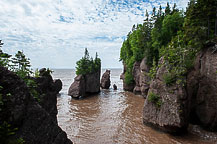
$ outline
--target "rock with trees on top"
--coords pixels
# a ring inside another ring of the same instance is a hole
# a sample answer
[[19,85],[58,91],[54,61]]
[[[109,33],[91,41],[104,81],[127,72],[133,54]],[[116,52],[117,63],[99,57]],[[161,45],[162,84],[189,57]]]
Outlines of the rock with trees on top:
[[[45,75],[37,71],[33,73],[30,67],[30,62],[20,50],[12,59],[12,56],[5,53],[0,49],[0,130],[0,139],[1,143],[17,143],[21,144],[26,143],[36,144],[40,143],[51,144],[57,144],[61,143],[66,144],[70,144],[72,143],[67,137],[66,133],[58,126],[57,121],[57,105],[57,95],[61,89],[61,81],[57,80],[55,83],[53,80],[49,69],[44,69]],[[1,49],[2,44],[0,40],[0,47]]]
[[89,53],[87,49],[85,49],[85,52],[84,57],[82,57],[78,62],[77,60],[76,73],[77,76],[76,76],[68,91],[68,95],[72,96],[74,98],[78,98],[86,96],[93,94],[99,93],[100,91],[100,81],[101,65],[101,61],[98,57],[97,52],[94,61],[93,58],[89,56]]

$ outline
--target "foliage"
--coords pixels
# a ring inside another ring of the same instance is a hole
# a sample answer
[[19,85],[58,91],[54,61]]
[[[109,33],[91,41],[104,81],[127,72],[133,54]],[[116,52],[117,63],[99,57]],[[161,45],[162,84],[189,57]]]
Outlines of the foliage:
[[159,53],[160,49],[164,46],[167,46],[173,36],[175,36],[178,30],[180,30],[183,24],[184,19],[183,17],[183,13],[175,8],[175,4],[172,10],[171,10],[169,5],[168,3],[164,14],[162,11],[161,5],[157,13],[156,12],[156,8],[153,8],[153,12],[150,18],[149,15],[147,11],[146,12],[146,19],[145,19],[143,24],[138,24],[137,26],[133,25],[132,31],[128,33],[127,38],[123,43],[121,49],[120,56],[120,60],[125,64],[127,68],[125,76],[130,77],[130,79],[126,81],[132,80],[131,81],[132,84],[133,80],[130,76],[132,72],[133,64],[137,61],[141,61],[146,56],[147,60],[146,64],[151,67],[152,67],[151,77],[154,77],[155,72],[154,68],[157,68],[159,57]]
[[14,58],[12,58],[13,67],[13,71],[15,71],[17,75],[24,79],[26,77],[33,73],[31,70],[30,59],[26,58],[23,52],[19,51],[18,51]]
[[162,45],[165,46],[171,41],[172,37],[173,37],[177,35],[177,31],[180,30],[181,30],[184,20],[184,18],[182,12],[175,12],[172,14],[168,15],[167,14],[164,18],[162,25],[161,37]]
[[151,69],[149,71],[148,76],[152,79],[154,79],[156,75],[157,71],[157,65],[155,61],[153,61],[153,65]]
[[5,121],[1,124],[0,125],[0,140],[2,144],[24,144],[25,142],[22,138],[16,139],[11,139],[11,136],[15,135],[15,132],[19,129],[15,128],[12,128],[12,126],[6,122]]
[[82,74],[83,75],[93,73],[99,71],[101,67],[101,61],[99,57],[98,59],[98,55],[97,52],[94,61],[93,58],[89,56],[89,53],[86,47],[85,52],[84,57],[83,57],[78,61],[76,63],[77,67],[76,65],[76,74],[78,75]]
[[1,49],[1,48],[3,44],[1,39],[0,42],[0,66],[2,66],[6,67],[11,66],[9,64],[11,55],[8,54],[3,52]]
[[162,100],[161,102],[160,96],[152,92],[149,92],[148,99],[148,101],[153,103],[158,107],[160,107],[162,104]]
[[4,104],[3,97],[3,93],[2,95],[1,91],[3,88],[4,87],[0,86],[0,111],[3,109],[1,108]]
[[28,79],[24,79],[25,82],[32,96],[39,102],[40,102],[39,94],[37,90],[37,86],[36,82],[32,79],[26,78]]
[[163,64],[167,66],[167,69],[171,75],[165,75],[164,77],[166,85],[169,85],[173,82],[177,81],[180,83],[185,83],[184,79],[186,74],[188,70],[192,68],[196,56],[198,52],[210,42],[216,42],[217,36],[217,16],[216,12],[217,6],[217,0],[211,0],[208,2],[205,0],[190,0],[186,12],[184,13],[176,8],[175,3],[172,9],[168,2],[164,12],[163,13],[161,5],[156,13],[156,9],[154,7],[150,18],[147,13],[143,24],[140,24],[136,26],[134,25],[131,32],[127,35],[127,39],[123,43],[121,48],[120,59],[127,67],[127,74],[132,73],[133,63],[136,61],[141,61],[142,57],[147,57],[147,65],[151,67],[151,68],[148,74],[152,79],[155,77],[156,71],[160,66],[158,64],[159,57],[163,57],[164,62]]
[[[38,101],[39,101],[39,95],[37,91],[36,90],[37,86],[36,82],[32,79],[29,77],[33,74],[30,63],[30,59],[25,56],[23,52],[19,51],[15,54],[15,57],[11,58],[11,56],[5,53],[0,49],[0,65],[4,67],[6,67],[17,74],[19,77],[23,79],[30,91],[30,92],[34,98]],[[0,103],[1,105],[2,94],[0,94]],[[47,72],[48,73],[50,74],[52,71],[48,69]],[[0,48],[3,44],[0,39]],[[35,76],[39,75],[39,71],[37,74],[35,72]]]
[[38,74],[40,76],[49,76],[54,72],[48,68],[43,68],[39,73],[39,70],[38,72],[36,68],[36,74]]
[[131,73],[127,71],[126,71],[125,75],[125,79],[124,79],[127,85],[128,84],[129,85],[133,83],[134,81],[134,79],[132,73]]
[[176,76],[174,74],[170,73],[167,73],[163,75],[163,81],[167,86],[171,86],[172,84],[176,82]]
[[[31,94],[38,102],[40,102],[39,95],[39,94],[37,91],[37,85],[33,78],[31,78],[31,76],[33,73],[31,69],[30,60],[27,58],[26,57],[23,52],[19,51],[17,53],[15,56],[16,57],[12,57],[6,53],[4,53],[0,48],[0,67],[1,66],[5,67],[14,72],[21,78],[23,79]],[[13,128],[8,122],[0,122],[0,139],[1,143],[16,144],[23,144],[24,142],[25,141],[21,138],[12,140],[9,138],[14,135],[17,130],[17,128]],[[3,95],[2,92],[3,88],[4,87],[0,86],[0,111],[2,111],[2,109],[6,101],[6,97],[8,96],[12,96],[10,93],[6,94]],[[35,77],[39,77],[39,72],[37,69],[34,75]],[[52,73],[52,71],[48,69],[46,71],[47,75],[48,74]],[[3,44],[0,39],[0,47],[1,48]]]
[[38,68],[37,68],[34,73],[34,77],[38,78],[40,76],[40,72],[39,72]]

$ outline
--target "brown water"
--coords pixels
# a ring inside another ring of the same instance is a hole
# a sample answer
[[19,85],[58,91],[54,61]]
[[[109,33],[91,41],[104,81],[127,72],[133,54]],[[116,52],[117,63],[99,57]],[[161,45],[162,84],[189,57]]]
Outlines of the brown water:
[[120,74],[122,70],[118,69],[112,69],[111,72],[111,77],[112,85],[115,83],[118,87],[117,92],[111,89],[107,90],[102,90],[100,94],[85,98],[85,99],[76,100],[67,95],[68,88],[73,81],[75,74],[73,70],[54,70],[53,74],[54,78],[60,78],[63,82],[63,88],[59,97],[57,105],[58,109],[58,122],[60,126],[67,134],[69,138],[76,144],[145,144],[143,143],[152,144],[200,144],[217,143],[217,133],[209,133],[201,130],[195,126],[191,126],[190,132],[183,136],[172,136],[168,134],[154,130],[142,124],[142,111],[144,102],[144,98],[122,90],[122,82],[119,78]]

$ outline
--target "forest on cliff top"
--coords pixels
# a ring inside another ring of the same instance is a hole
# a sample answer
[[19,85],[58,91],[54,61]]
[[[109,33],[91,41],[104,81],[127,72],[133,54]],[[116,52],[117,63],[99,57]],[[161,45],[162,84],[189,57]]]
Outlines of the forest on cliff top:
[[213,44],[217,42],[217,0],[190,0],[187,7],[185,12],[177,8],[175,3],[172,7],[167,3],[165,10],[160,6],[158,10],[155,7],[151,13],[146,12],[146,17],[143,24],[133,25],[132,30],[128,34],[122,45],[120,55],[120,59],[126,67],[125,78],[126,84],[134,83],[132,72],[133,66],[136,61],[141,61],[145,56],[147,60],[147,65],[152,68],[148,74],[152,79],[155,76],[157,67],[158,67],[158,61],[162,56],[169,65],[170,79],[177,79],[185,75],[192,66],[197,53],[203,48],[207,45]]

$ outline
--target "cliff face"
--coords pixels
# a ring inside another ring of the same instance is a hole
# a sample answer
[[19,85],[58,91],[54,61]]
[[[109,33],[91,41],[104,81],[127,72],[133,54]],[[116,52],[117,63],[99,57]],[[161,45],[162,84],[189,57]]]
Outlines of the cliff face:
[[[143,113],[143,120],[145,124],[148,124],[168,132],[174,133],[179,132],[186,129],[189,123],[197,124],[200,125],[206,129],[213,131],[217,131],[217,67],[217,53],[212,51],[212,47],[203,50],[198,54],[195,60],[194,66],[188,73],[185,79],[187,85],[180,85],[176,83],[168,86],[164,83],[162,78],[164,74],[168,73],[166,66],[167,65],[163,63],[163,59],[161,59],[160,63],[163,64],[158,70],[156,76],[152,81],[148,92],[148,96],[145,102]],[[156,98],[151,100],[151,97],[153,97],[153,93]]]
[[97,72],[90,74],[88,74],[84,76],[85,78],[85,92],[91,94],[95,93],[99,93],[100,91],[100,75],[101,71],[100,68]]
[[146,96],[148,92],[150,80],[149,76],[146,74],[148,73],[150,69],[148,65],[146,63],[146,58],[142,58],[144,59],[140,62],[136,62],[134,63],[132,72],[135,83],[129,84],[131,85],[126,84],[125,80],[124,79],[124,75],[126,71],[126,66],[124,66],[124,70],[120,77],[123,81],[123,86],[124,90],[131,91],[135,94],[140,94],[145,97],[146,97]]
[[[53,80],[52,76],[49,74],[43,73],[42,69],[40,75],[38,78],[34,78],[34,80],[37,84],[37,90],[39,94],[40,104],[50,115],[54,120],[55,121],[57,122],[57,118],[56,116],[58,111],[57,110],[57,105],[56,107],[57,101],[57,95],[62,88],[62,84],[61,80],[57,79],[58,80]],[[46,71],[46,69],[43,70]]]
[[135,62],[133,66],[132,74],[133,74],[134,79],[135,83],[135,87],[133,89],[133,93],[136,94],[140,94],[141,93],[140,80],[141,71],[140,68],[140,62]]
[[79,75],[75,77],[74,81],[71,85],[68,91],[68,95],[73,96],[71,97],[77,98],[87,96],[95,93],[99,93],[100,91],[100,70],[97,71],[97,72],[85,75]]
[[[142,95],[146,98],[143,111],[143,120],[145,124],[151,125],[155,127],[168,132],[173,133],[181,132],[187,128],[189,123],[197,124],[209,130],[213,131],[217,131],[217,59],[216,44],[212,44],[205,49],[201,50],[201,52],[197,55],[192,69],[191,68],[183,79],[183,81],[186,81],[186,85],[182,85],[177,82],[175,82],[171,85],[168,86],[163,79],[163,76],[168,73],[167,65],[161,57],[159,62],[160,68],[157,69],[157,73],[155,78],[151,81],[147,74],[150,70],[146,63],[146,57],[140,62],[135,62],[133,68],[132,73],[134,78],[135,84],[128,85],[124,82],[124,89]],[[126,67],[124,67],[124,71],[121,77],[124,81],[124,73],[126,72]]]
[[124,67],[123,72],[120,76],[120,79],[124,80],[123,81],[123,89],[127,91],[133,91],[134,87],[135,87],[135,83],[127,84],[125,81],[125,73],[127,68],[125,64]]
[[214,52],[211,48],[202,51],[198,54],[197,59],[196,57],[194,68],[189,73],[187,77],[187,88],[188,96],[192,98],[190,107],[191,109],[191,115],[190,119],[192,123],[200,124],[201,125],[208,130],[217,131],[217,52]]
[[[162,65],[157,71],[156,77],[151,81],[151,84],[149,89],[147,98],[145,101],[143,112],[143,119],[144,123],[161,129],[167,132],[173,133],[176,132],[180,132],[186,128],[187,128],[188,124],[188,115],[189,111],[188,107],[187,94],[185,89],[181,84],[179,85],[175,83],[171,86],[167,86],[164,82],[163,77],[163,75],[168,73],[166,66],[167,65]],[[159,63],[159,64],[163,64],[165,60],[161,59]]]
[[[27,87],[24,81],[18,77],[15,73],[11,72],[4,67],[0,67],[0,84],[2,87],[1,92],[3,99],[3,104],[0,111],[0,123],[5,121],[13,127],[19,129],[15,133],[15,135],[11,136],[11,139],[22,138],[24,139],[25,143],[32,144],[36,144],[40,143],[47,144],[57,144],[62,143],[69,144],[73,143],[68,139],[66,134],[57,124],[56,113],[57,115],[56,102],[56,98],[59,91],[60,87],[53,81],[51,76],[43,76],[35,80],[38,86],[37,90],[39,94],[40,104],[34,99],[30,93],[31,90]],[[58,90],[54,89],[58,87]]]

